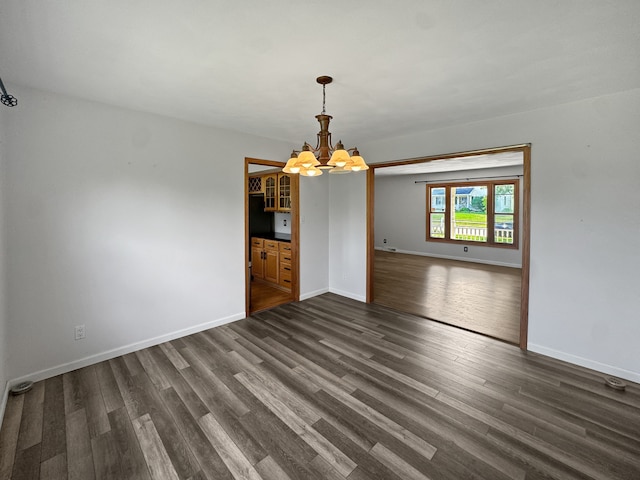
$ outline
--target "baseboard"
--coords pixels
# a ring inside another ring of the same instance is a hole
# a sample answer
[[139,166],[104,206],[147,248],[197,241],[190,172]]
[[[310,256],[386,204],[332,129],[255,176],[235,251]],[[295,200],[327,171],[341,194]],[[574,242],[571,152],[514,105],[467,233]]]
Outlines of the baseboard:
[[153,346],[205,330],[246,318],[244,311],[230,316],[177,331],[131,344],[121,347],[85,357],[84,358],[35,372],[10,380],[7,386],[7,392],[12,386],[25,381],[31,381],[36,382],[62,374],[97,363]]
[[461,257],[421,252],[410,251],[398,249],[394,247],[375,247],[375,250],[414,255],[454,260],[467,262],[485,264],[515,268],[520,269],[522,265],[503,262],[487,260],[465,257]]
[[365,303],[366,301],[366,297],[354,294],[353,293],[344,291],[337,289],[329,288],[329,292],[345,297],[358,301]]
[[540,345],[529,343],[528,350],[576,365],[600,372],[637,383],[640,383],[640,372],[635,372],[606,364],[563,352],[548,348]]
[[330,292],[328,288],[324,288],[322,289],[321,289],[310,292],[305,293],[300,295],[300,301],[301,301],[320,295]]

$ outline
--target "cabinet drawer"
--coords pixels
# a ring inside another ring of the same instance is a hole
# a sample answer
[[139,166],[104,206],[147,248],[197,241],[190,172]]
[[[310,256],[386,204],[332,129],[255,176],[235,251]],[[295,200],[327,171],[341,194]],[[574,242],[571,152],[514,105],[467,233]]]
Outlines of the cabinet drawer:
[[291,253],[282,253],[282,251],[281,250],[280,257],[280,263],[283,264],[283,263],[286,264],[291,265],[292,261],[292,258]]
[[292,250],[291,245],[289,242],[280,242],[279,248],[281,253],[286,253],[284,254],[291,253]]
[[268,240],[264,240],[264,247],[265,249],[278,250],[278,241]]
[[281,263],[280,266],[280,273],[281,277],[283,275],[291,277],[292,268],[291,265]]
[[254,237],[252,237],[251,240],[251,245],[253,246],[262,247],[264,242],[264,240],[260,238]]
[[288,268],[290,269],[284,269],[286,268],[281,267],[280,271],[279,284],[284,287],[291,288],[292,283],[291,282],[291,271],[289,266]]

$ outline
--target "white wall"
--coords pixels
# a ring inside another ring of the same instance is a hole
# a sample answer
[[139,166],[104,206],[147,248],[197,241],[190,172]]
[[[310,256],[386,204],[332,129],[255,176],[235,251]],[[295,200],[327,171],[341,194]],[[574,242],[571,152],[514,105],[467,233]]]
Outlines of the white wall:
[[320,177],[300,177],[300,243],[301,247],[300,258],[300,299],[306,299],[329,291],[329,268],[328,264],[329,240],[329,179],[325,174]]
[[329,234],[329,287],[331,292],[362,301],[366,301],[366,202],[361,201],[366,197],[366,172],[337,175],[330,175],[329,216],[330,229]]
[[[6,242],[8,253],[8,320],[9,356],[7,378],[40,378],[142,345],[223,322],[244,317],[244,157],[279,158],[291,149],[288,144],[88,102],[25,88],[11,88],[20,101],[7,123]],[[86,340],[74,341],[74,325],[86,325]]]
[[[522,174],[522,166],[433,173],[428,174],[383,176],[376,174],[375,181],[375,245],[376,249],[394,248],[399,252],[439,257],[514,267],[521,267],[521,250],[509,248],[493,248],[478,244],[466,245],[469,252],[464,252],[463,245],[456,244],[426,241],[427,219],[426,188],[424,181],[439,181],[452,179],[483,178],[508,175],[515,176]],[[387,239],[386,245],[383,240]]]
[[[640,196],[637,191],[640,178],[640,135],[640,88],[630,91],[434,131],[429,131],[361,146],[360,150],[368,161],[377,162],[532,142],[532,214],[529,328],[529,346],[532,350],[636,381],[640,381],[640,324],[638,320],[640,256],[637,247],[640,230]],[[354,234],[341,237],[345,249],[362,248],[366,239],[364,220],[360,220],[356,229],[350,218],[332,215],[332,230],[349,229]],[[362,283],[351,286],[352,290],[363,291],[363,266],[344,264],[345,274]],[[361,191],[349,206],[364,217],[365,194]],[[332,196],[349,195],[349,185],[336,182],[331,184]],[[332,279],[343,267],[341,259],[330,256]]]

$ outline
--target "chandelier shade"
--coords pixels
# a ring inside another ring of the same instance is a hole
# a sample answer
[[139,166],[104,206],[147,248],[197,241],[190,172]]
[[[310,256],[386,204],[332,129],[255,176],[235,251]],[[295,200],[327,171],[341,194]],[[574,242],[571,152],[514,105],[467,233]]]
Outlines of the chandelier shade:
[[351,171],[361,171],[368,170],[369,166],[365,162],[363,158],[360,155],[357,149],[354,149],[353,155],[351,156],[350,161],[344,168]]
[[291,173],[296,174],[300,172],[301,167],[297,165],[298,160],[298,156],[295,151],[293,151],[291,157],[287,162],[283,170],[284,173]]
[[305,176],[319,176],[323,174],[323,172],[321,169],[317,168],[314,166],[307,168],[301,168],[300,172],[300,175]]
[[345,173],[361,171],[369,168],[356,148],[345,149],[340,140],[334,148],[329,130],[330,121],[333,117],[325,113],[325,104],[326,98],[325,91],[326,85],[333,81],[332,77],[322,76],[315,80],[323,86],[323,104],[322,113],[316,116],[321,128],[317,136],[317,143],[315,148],[305,141],[301,150],[293,152],[283,169],[283,173],[298,174],[305,176],[319,176],[323,174],[323,170],[327,170],[331,173]]
[[339,141],[327,165],[338,167],[343,167],[350,161],[350,157],[348,152],[344,148],[340,140]]

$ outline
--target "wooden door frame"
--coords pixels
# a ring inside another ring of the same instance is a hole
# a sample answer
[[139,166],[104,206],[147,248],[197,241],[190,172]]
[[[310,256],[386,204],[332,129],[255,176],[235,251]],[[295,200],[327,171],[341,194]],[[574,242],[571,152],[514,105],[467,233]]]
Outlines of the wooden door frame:
[[[280,168],[284,167],[286,163],[277,161],[245,157],[244,172],[244,212],[245,234],[245,316],[250,316],[250,288],[251,276],[249,266],[250,251],[249,224],[249,164],[269,166]],[[290,175],[291,179],[291,243],[292,249],[291,253],[294,264],[292,271],[292,282],[291,301],[299,301],[300,294],[299,275],[300,270],[299,253],[299,228],[300,224],[299,203],[299,175]]]
[[375,190],[375,170],[379,168],[422,163],[438,160],[472,156],[484,154],[492,154],[510,151],[520,151],[523,155],[522,216],[522,223],[521,252],[522,257],[521,278],[520,331],[519,347],[523,350],[527,350],[528,338],[529,286],[530,268],[530,248],[531,166],[531,143],[501,147],[422,157],[417,158],[383,163],[371,164],[367,174],[367,239],[366,302],[370,303],[374,301],[373,283],[374,261],[374,224],[375,214],[374,210]]

